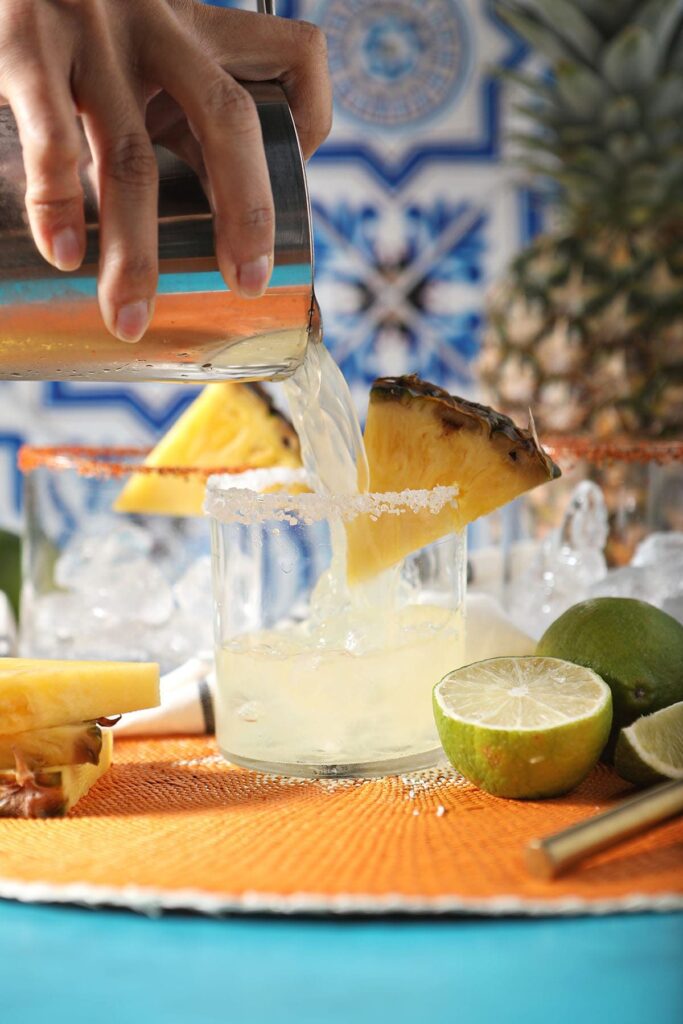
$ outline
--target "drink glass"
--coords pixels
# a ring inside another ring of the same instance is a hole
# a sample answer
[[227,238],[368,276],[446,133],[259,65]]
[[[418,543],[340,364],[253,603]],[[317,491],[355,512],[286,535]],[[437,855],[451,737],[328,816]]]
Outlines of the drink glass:
[[374,495],[324,495],[309,493],[259,492],[255,484],[235,486],[236,478],[210,477],[205,505],[211,521],[216,642],[216,732],[221,751],[229,761],[257,770],[301,777],[378,776],[434,766],[442,756],[432,712],[432,688],[446,672],[464,663],[465,537],[453,533],[406,557],[401,564],[364,583],[347,585],[344,550],[346,528],[363,515],[378,525],[442,510],[456,489]]
[[171,482],[201,496],[209,471],[191,467],[145,467],[146,449],[118,448],[23,446],[18,461],[24,476],[23,576],[20,625],[20,654],[31,657],[157,661],[164,673],[205,652],[209,663],[212,659],[210,543],[208,523],[202,515],[133,514],[117,511],[116,502],[128,481],[137,473],[149,478],[159,494]]

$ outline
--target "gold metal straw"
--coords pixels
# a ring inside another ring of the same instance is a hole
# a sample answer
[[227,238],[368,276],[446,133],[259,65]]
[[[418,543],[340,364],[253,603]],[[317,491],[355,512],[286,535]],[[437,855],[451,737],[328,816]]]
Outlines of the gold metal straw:
[[532,874],[546,879],[555,877],[586,857],[615,844],[626,838],[643,831],[655,824],[683,812],[683,780],[663,783],[639,793],[623,801],[614,807],[596,816],[545,838],[532,840],[526,848],[526,866]]

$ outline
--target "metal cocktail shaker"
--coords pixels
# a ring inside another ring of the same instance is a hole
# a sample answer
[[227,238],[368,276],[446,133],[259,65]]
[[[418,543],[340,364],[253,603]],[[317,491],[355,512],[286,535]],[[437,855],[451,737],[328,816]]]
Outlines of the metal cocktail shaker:
[[106,331],[97,306],[98,216],[93,189],[85,176],[87,239],[86,257],[80,270],[65,274],[49,266],[38,253],[29,232],[23,204],[24,180],[20,146],[10,109],[0,110],[0,379],[63,379],[101,381],[195,381],[277,379],[290,375],[302,361],[308,341],[320,339],[319,311],[314,298],[310,212],[304,165],[292,117],[283,90],[275,83],[246,84],[258,107],[275,204],[276,232],[273,275],[267,292],[259,299],[241,299],[224,285],[214,252],[213,229],[209,203],[194,172],[169,151],[156,147],[159,166],[159,284],[154,317],[143,339],[133,346],[120,342]]

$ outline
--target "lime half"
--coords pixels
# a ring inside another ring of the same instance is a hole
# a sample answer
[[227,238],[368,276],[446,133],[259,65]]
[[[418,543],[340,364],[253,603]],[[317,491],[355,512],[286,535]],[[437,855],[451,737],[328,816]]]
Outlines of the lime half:
[[683,779],[683,702],[679,702],[664,709],[640,718],[629,727],[621,731],[617,743],[615,755],[615,769],[621,777],[638,785],[648,785],[668,779]]
[[457,770],[477,786],[494,795],[517,798],[549,797],[565,793],[581,781],[597,761],[609,735],[612,717],[612,699],[609,687],[594,671],[559,659],[529,656],[491,659],[460,668],[448,674],[434,687],[433,700],[436,723],[446,755]]

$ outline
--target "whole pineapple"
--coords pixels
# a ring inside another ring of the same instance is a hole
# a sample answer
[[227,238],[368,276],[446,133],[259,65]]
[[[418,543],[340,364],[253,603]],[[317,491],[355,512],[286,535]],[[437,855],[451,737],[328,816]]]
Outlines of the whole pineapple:
[[517,137],[526,165],[550,185],[555,226],[514,259],[507,277],[492,293],[479,369],[492,404],[519,419],[531,405],[539,427],[547,433],[589,433],[606,439],[620,436],[671,437],[683,434],[683,0],[498,0],[497,11],[550,64],[551,75],[512,75],[527,92],[527,100],[519,109],[531,121],[530,130]]

